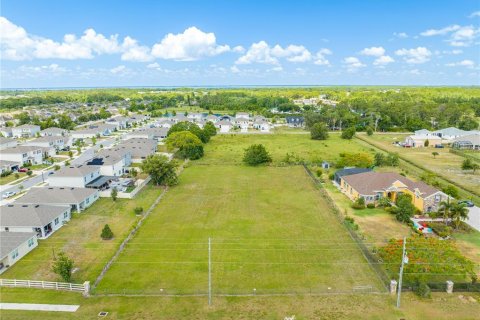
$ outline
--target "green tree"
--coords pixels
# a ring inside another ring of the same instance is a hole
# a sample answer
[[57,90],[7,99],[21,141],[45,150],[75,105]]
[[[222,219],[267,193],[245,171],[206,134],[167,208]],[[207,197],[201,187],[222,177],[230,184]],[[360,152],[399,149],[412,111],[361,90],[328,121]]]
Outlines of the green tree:
[[396,207],[392,207],[392,213],[394,213],[396,217],[397,220],[405,223],[409,222],[411,217],[414,215],[415,211],[415,206],[413,205],[411,196],[407,194],[400,194],[397,198],[396,203]]
[[470,117],[465,117],[459,122],[458,127],[463,130],[469,131],[478,129],[479,125],[479,124],[474,118]]
[[466,220],[468,217],[469,211],[465,204],[461,203],[454,203],[451,208],[450,211],[450,216],[454,222],[455,228],[456,230],[459,227],[461,220]]
[[118,196],[118,191],[116,187],[114,187],[113,189],[112,187],[111,193],[111,197],[113,201],[116,201]]
[[272,158],[271,157],[265,148],[262,144],[254,144],[247,148],[244,153],[243,162],[247,164],[247,165],[254,166],[258,165],[272,162]]
[[101,234],[101,238],[104,240],[109,240],[113,238],[114,236],[114,235],[108,224],[105,224],[105,225],[102,230]]
[[157,185],[161,185],[172,186],[177,184],[178,180],[176,172],[176,163],[173,161],[169,161],[167,157],[160,155],[150,155],[143,161],[141,165],[142,171],[150,175],[153,181]]
[[211,121],[208,121],[205,125],[203,129],[204,133],[208,136],[211,137],[216,135],[217,133],[217,131],[214,125]]
[[424,143],[424,147],[428,147],[429,145],[429,141],[427,138]]
[[445,224],[448,224],[448,220],[447,220],[450,216],[451,208],[452,210],[453,203],[451,203],[449,198],[445,201],[440,202],[439,207],[439,213],[443,214],[442,215],[443,220]]
[[440,154],[437,152],[432,152],[432,154],[435,160],[436,156],[437,156]]
[[473,161],[471,159],[467,158],[468,159],[464,159],[461,166],[461,169],[465,171],[468,170],[472,170],[473,168]]
[[178,132],[175,132],[169,135],[166,140],[167,149],[170,151],[178,150],[177,154],[180,158],[194,160],[203,157],[204,152],[202,143],[200,139],[195,135],[188,131],[182,131]]
[[129,172],[132,178],[133,176],[133,178],[137,177],[138,173],[136,169],[135,168],[131,168]]
[[73,158],[73,152],[72,151],[68,151],[68,156],[71,158]]
[[395,167],[399,166],[399,162],[400,162],[398,153],[389,153],[385,161],[386,164],[390,166]]
[[446,194],[451,196],[452,197],[457,198],[459,197],[459,193],[458,189],[455,186],[451,185],[447,185],[446,187],[442,188],[442,191]]
[[184,121],[186,122],[180,122],[173,125],[169,130],[167,134],[167,137],[176,132],[179,132],[186,131],[190,132],[199,138],[203,143],[207,143],[210,139],[210,135],[207,135],[205,131],[201,129],[196,124],[189,122]]
[[57,274],[66,282],[70,282],[71,280],[72,273],[74,266],[74,261],[68,257],[66,256],[64,252],[60,252],[57,257],[54,261],[52,268],[52,271]]
[[369,125],[366,129],[366,132],[368,136],[372,136],[373,134],[373,130]]
[[25,173],[29,176],[31,176],[33,174],[32,170],[29,170]]
[[356,130],[354,126],[346,128],[342,131],[341,138],[343,139],[347,139],[349,140],[353,138],[356,132]]
[[383,166],[385,163],[385,157],[383,153],[376,152],[374,156],[374,165],[377,166]]
[[328,139],[328,129],[324,122],[318,122],[311,126],[310,130],[311,138],[311,139],[318,140],[324,140]]

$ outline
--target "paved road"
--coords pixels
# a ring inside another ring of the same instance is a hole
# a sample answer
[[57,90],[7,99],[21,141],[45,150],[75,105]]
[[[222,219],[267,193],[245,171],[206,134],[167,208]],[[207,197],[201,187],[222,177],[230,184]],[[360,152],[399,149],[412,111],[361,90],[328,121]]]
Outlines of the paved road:
[[476,206],[475,207],[467,208],[469,209],[469,213],[468,218],[465,222],[477,230],[480,231],[480,208]]

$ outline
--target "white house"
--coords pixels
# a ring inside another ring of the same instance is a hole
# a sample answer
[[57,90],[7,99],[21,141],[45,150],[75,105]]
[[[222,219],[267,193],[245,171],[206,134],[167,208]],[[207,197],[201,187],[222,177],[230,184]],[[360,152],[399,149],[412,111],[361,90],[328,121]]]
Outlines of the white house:
[[20,138],[25,138],[37,136],[35,135],[40,132],[40,126],[36,125],[33,125],[26,124],[15,127],[12,128],[12,133],[13,137]]
[[43,239],[48,237],[70,220],[71,216],[70,206],[54,206],[35,204],[36,205],[18,204],[7,204],[9,205],[2,206],[0,212],[0,230],[7,232],[35,232],[38,238]]
[[111,149],[104,149],[100,151],[86,164],[92,166],[98,166],[100,170],[100,174],[106,176],[121,176],[125,173],[126,167],[130,166],[132,160],[130,151],[124,149],[118,148],[113,148]]
[[0,152],[0,160],[4,160],[17,162],[22,164],[22,165],[26,164],[30,164],[34,165],[38,164],[42,164],[43,160],[43,153],[41,147],[27,146],[16,146],[9,148],[5,149]]
[[29,146],[46,147],[50,147],[53,148],[57,151],[63,150],[71,146],[71,144],[70,137],[62,136],[44,136],[27,142],[22,145]]
[[254,122],[253,127],[258,130],[265,133],[270,132],[270,127],[271,129],[270,123],[266,122],[268,121],[258,119]]
[[108,136],[112,134],[115,131],[116,125],[102,124],[101,125],[91,126],[90,127],[86,129],[73,131],[71,132],[73,140],[90,138],[104,136]]
[[21,197],[15,200],[14,204],[38,204],[54,206],[70,206],[72,212],[74,211],[79,212],[83,211],[95,202],[99,197],[99,192],[97,189],[89,188],[61,187],[34,187],[29,189],[27,193]]
[[215,124],[218,120],[218,117],[214,115],[210,114],[212,115],[208,115],[206,118],[207,123],[209,121]]
[[3,137],[10,138],[8,137],[13,137],[12,128],[10,127],[0,127],[0,133]]
[[187,116],[187,118],[191,121],[197,122],[203,119],[203,114],[201,113],[189,113]]
[[404,144],[406,147],[410,147],[414,148],[419,147],[424,147],[427,140],[428,140],[428,146],[433,147],[438,144],[442,144],[442,139],[439,137],[431,135],[432,136],[420,135],[411,135],[406,138]]
[[49,186],[60,187],[79,187],[83,188],[96,179],[100,177],[100,168],[96,166],[81,165],[79,166],[72,166],[64,167],[57,171],[52,175],[49,176],[48,179]]
[[0,275],[4,272],[37,246],[38,246],[37,235],[33,232],[6,232],[2,231],[0,234]]
[[175,122],[169,119],[162,119],[158,121],[154,124],[157,127],[165,128],[170,129],[175,123]]
[[61,128],[55,127],[51,127],[40,131],[40,136],[44,137],[47,136],[57,136],[57,137],[61,136],[65,136],[68,134],[68,130]]
[[243,132],[247,132],[249,127],[249,118],[245,117],[238,117],[238,115],[235,119],[235,122],[238,127],[240,127],[242,133]]
[[3,173],[9,171],[17,171],[21,165],[19,162],[3,160],[0,160],[0,173]]
[[2,137],[0,137],[0,150],[4,150],[5,149],[17,146],[17,142],[16,140]]
[[131,119],[126,117],[121,116],[117,116],[106,120],[105,123],[111,125],[115,126],[117,130],[121,130],[125,129],[130,126],[131,122]]
[[189,121],[188,117],[183,114],[179,113],[180,114],[177,114],[170,119],[175,123],[183,122],[188,121]]
[[237,119],[246,118],[248,121],[250,118],[250,117],[249,113],[242,112],[238,112],[235,114],[235,118]]
[[225,120],[221,120],[215,124],[215,127],[219,129],[220,131],[220,133],[227,133],[231,130],[232,126],[231,122]]

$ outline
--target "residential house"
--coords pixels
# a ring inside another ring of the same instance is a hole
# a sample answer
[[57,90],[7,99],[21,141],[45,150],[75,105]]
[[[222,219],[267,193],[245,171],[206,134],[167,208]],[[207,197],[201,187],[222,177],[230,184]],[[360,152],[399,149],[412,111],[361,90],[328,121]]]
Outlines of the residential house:
[[235,115],[235,119],[245,119],[250,120],[250,116],[249,113],[243,112],[237,112]]
[[2,206],[0,212],[0,230],[7,232],[35,232],[38,238],[43,239],[47,238],[54,232],[63,226],[71,217],[70,206],[55,206],[35,204],[34,205],[20,204],[7,204],[9,205]]
[[440,137],[433,135],[411,135],[406,138],[404,144],[405,147],[409,147],[413,148],[420,147],[424,147],[426,143],[427,139],[428,141],[428,146],[433,147],[436,145],[440,145],[442,143],[442,139]]
[[55,127],[51,127],[40,131],[40,135],[41,137],[50,136],[58,137],[63,136],[67,136],[68,134],[68,130],[61,128]]
[[341,180],[343,176],[346,176],[361,173],[367,172],[371,172],[373,170],[369,168],[361,168],[353,167],[351,168],[346,168],[336,171],[334,175],[334,181],[339,187],[341,184]]
[[60,151],[66,149],[71,146],[71,141],[70,137],[66,136],[44,136],[27,142],[22,145],[31,146],[33,146],[50,148],[54,148],[56,152],[57,151]]
[[219,120],[218,117],[212,114],[209,115],[205,118],[208,123],[209,121],[213,123],[214,124]]
[[189,121],[196,122],[201,121],[204,117],[205,116],[201,113],[189,113],[187,116],[187,119],[188,117]]
[[248,117],[244,117],[236,115],[235,122],[236,126],[240,128],[241,130],[241,132],[247,132],[249,127],[249,119]]
[[16,146],[5,149],[0,152],[0,160],[4,160],[16,162],[22,165],[29,164],[33,165],[42,164],[43,160],[43,152],[40,147],[28,146]]
[[133,138],[121,142],[121,143],[116,146],[117,149],[122,149],[131,152],[131,158],[133,163],[140,163],[150,155],[155,154],[158,144],[157,140],[149,139]]
[[81,165],[79,166],[69,166],[63,167],[48,177],[49,186],[58,187],[78,187],[83,188],[89,186],[87,185],[100,177],[100,168],[96,166]]
[[187,122],[189,121],[188,117],[183,114],[179,113],[177,114],[170,119],[175,123],[183,122]]
[[0,234],[0,275],[4,272],[36,247],[38,246],[37,236],[35,232],[6,232],[2,231]]
[[304,117],[300,116],[286,116],[285,119],[288,127],[304,127]]
[[253,128],[265,133],[270,132],[271,125],[270,124],[270,123],[263,119],[256,119],[253,124]]
[[131,116],[130,114],[130,119],[131,123],[141,124],[142,123],[147,121],[151,118],[147,115],[139,114],[132,114]]
[[14,204],[30,204],[34,205],[37,204],[53,206],[70,206],[71,212],[75,211],[79,213],[87,208],[95,202],[99,198],[99,194],[98,190],[90,188],[62,187],[34,187],[29,189],[27,193],[21,197],[15,200]]
[[216,128],[220,130],[218,131],[221,133],[227,133],[231,130],[232,126],[232,124],[230,121],[224,120],[218,121],[215,125]]
[[93,125],[86,129],[80,130],[76,130],[71,132],[73,140],[84,139],[103,136],[110,136],[115,130],[116,126],[114,125],[105,124],[102,124],[98,125]]
[[14,161],[0,160],[0,173],[2,173],[10,171],[18,171],[21,165],[19,162]]
[[452,148],[459,149],[476,150],[480,150],[480,132],[475,132],[477,133],[474,133],[456,138],[453,141]]
[[13,137],[20,138],[24,138],[35,137],[40,131],[40,126],[36,125],[35,125],[26,124],[15,127],[12,128],[12,133]]
[[0,150],[2,150],[13,147],[17,146],[17,141],[13,139],[8,138],[0,137]]
[[99,167],[101,175],[106,176],[122,176],[125,172],[126,168],[132,163],[131,154],[128,150],[120,148],[115,147],[110,149],[102,149],[89,161],[86,164],[90,166],[95,166]]
[[155,126],[158,127],[170,129],[175,123],[173,120],[167,119],[161,119],[155,123]]
[[365,199],[365,204],[374,203],[381,198],[387,198],[394,203],[400,194],[408,194],[412,197],[412,202],[417,209],[423,212],[435,212],[439,210],[440,202],[449,200],[449,196],[439,190],[420,181],[415,182],[397,173],[387,172],[375,172],[372,171],[368,172],[360,173],[349,175],[345,175],[341,177],[340,188],[345,194],[353,200],[356,200],[361,197]]
[[114,127],[118,130],[122,130],[125,129],[131,125],[131,119],[127,117],[121,116],[117,116],[106,120],[105,123],[109,125],[116,126]]
[[5,137],[6,138],[14,137],[13,136],[12,128],[10,127],[0,127],[0,132],[1,136]]

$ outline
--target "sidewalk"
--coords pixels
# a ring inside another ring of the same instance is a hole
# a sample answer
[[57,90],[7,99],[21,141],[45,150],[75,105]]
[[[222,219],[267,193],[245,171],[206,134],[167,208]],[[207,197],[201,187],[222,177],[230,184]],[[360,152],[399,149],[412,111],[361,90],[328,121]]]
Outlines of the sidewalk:
[[65,312],[76,312],[80,306],[78,305],[66,305],[44,304],[38,304],[16,303],[0,303],[0,310],[17,310],[38,311],[42,311]]

